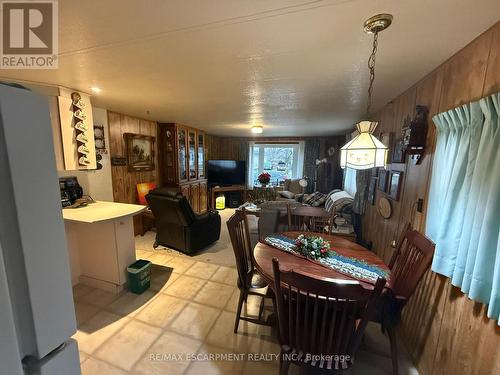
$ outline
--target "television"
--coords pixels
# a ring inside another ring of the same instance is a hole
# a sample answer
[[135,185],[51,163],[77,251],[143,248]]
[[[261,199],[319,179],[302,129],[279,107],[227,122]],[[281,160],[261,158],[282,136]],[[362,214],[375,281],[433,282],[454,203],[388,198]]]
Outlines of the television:
[[207,174],[209,186],[240,185],[244,185],[246,181],[246,161],[224,160],[209,160],[207,166]]

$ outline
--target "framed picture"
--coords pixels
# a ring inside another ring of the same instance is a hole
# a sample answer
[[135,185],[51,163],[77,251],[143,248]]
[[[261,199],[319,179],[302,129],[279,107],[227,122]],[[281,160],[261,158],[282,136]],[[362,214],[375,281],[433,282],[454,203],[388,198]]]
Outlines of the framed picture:
[[384,145],[388,147],[387,159],[387,163],[390,164],[392,159],[392,152],[394,136],[394,132],[385,132],[380,134],[380,140]]
[[390,171],[383,169],[381,169],[379,174],[378,183],[378,189],[384,192],[387,192],[387,188],[389,176]]
[[405,163],[405,148],[404,143],[402,138],[400,139],[399,139],[395,142],[394,149],[392,157],[392,163]]
[[126,146],[128,171],[147,171],[154,170],[155,166],[154,161],[154,147],[155,137],[151,136],[129,133],[125,133],[124,135]]
[[401,184],[403,172],[399,171],[392,171],[390,177],[388,192],[389,197],[396,201],[398,201],[401,187]]
[[376,177],[371,177],[369,184],[368,195],[368,202],[372,205],[376,204],[375,203],[375,199],[377,182],[378,178]]

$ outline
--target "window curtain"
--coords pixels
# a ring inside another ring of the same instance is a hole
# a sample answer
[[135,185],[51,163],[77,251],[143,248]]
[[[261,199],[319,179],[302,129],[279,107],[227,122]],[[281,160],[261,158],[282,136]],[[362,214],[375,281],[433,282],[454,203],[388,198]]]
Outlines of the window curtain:
[[344,171],[344,181],[343,190],[350,194],[353,198],[355,196],[356,192],[356,170],[351,168],[345,168]]
[[314,189],[315,170],[316,170],[315,162],[319,157],[319,153],[320,145],[319,138],[315,137],[313,138],[307,138],[305,142],[304,161],[304,169],[303,174],[308,180],[308,185],[306,188],[306,193],[312,193]]
[[472,299],[488,305],[488,317],[495,319],[500,324],[500,160],[500,93],[493,95],[437,115],[433,119],[437,129],[437,141],[434,159],[429,197],[426,234],[437,244],[432,266],[432,270],[450,278],[453,285],[458,287]]
[[[344,173],[343,190],[347,192],[354,198],[357,190],[357,170],[350,168],[345,168]],[[358,134],[357,130],[345,135],[345,142],[349,142],[352,139]]]
[[365,211],[365,205],[367,200],[368,190],[368,186],[371,176],[371,168],[366,170],[356,170],[356,191],[354,197],[353,208],[353,212],[360,215],[363,215]]
[[252,178],[252,171],[254,167],[253,164],[254,160],[253,155],[255,146],[255,142],[250,141],[246,143],[247,150],[248,148],[247,155],[247,185],[247,189],[252,190],[254,185]]

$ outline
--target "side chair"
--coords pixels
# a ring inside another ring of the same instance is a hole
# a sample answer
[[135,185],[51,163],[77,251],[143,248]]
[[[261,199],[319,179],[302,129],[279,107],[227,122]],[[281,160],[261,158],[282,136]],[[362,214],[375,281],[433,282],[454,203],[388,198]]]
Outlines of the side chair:
[[274,285],[278,316],[281,349],[280,362],[280,374],[287,374],[291,363],[304,367],[336,373],[344,373],[352,367],[355,355],[369,320],[384,287],[386,279],[378,279],[373,290],[366,289],[356,281],[325,279],[319,279],[305,273],[301,273],[290,270],[284,271],[280,269],[278,258],[273,258]]
[[398,355],[397,342],[395,330],[399,322],[402,311],[409,299],[415,291],[419,283],[426,272],[430,267],[434,253],[435,245],[432,241],[417,231],[412,229],[411,224],[407,224],[404,228],[388,266],[391,271],[392,287],[391,293],[384,293],[372,321],[381,324],[383,331],[387,331],[390,343],[393,372],[394,375],[398,375]]
[[[264,298],[271,298],[274,307],[274,296],[266,281],[256,270],[254,266],[251,243],[245,211],[238,210],[227,220],[227,225],[236,261],[238,276],[237,286],[240,292],[234,328],[234,333],[237,333],[240,320],[262,325],[269,325],[271,324],[263,319]],[[248,295],[255,295],[262,298],[259,310],[259,314],[257,318],[242,316],[241,313],[244,301],[246,303]]]

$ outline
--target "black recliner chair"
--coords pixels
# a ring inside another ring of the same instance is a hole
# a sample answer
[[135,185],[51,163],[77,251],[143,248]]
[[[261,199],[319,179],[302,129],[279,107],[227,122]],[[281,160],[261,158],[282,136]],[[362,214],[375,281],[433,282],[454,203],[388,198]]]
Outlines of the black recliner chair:
[[180,192],[178,188],[172,187],[161,187],[150,191],[145,197],[154,216],[157,230],[156,239],[154,246],[155,248],[160,245],[167,247],[176,249],[187,254],[192,254],[206,247],[216,241],[220,238],[221,223],[221,219],[217,211],[212,211],[199,215],[194,213],[188,201]]

